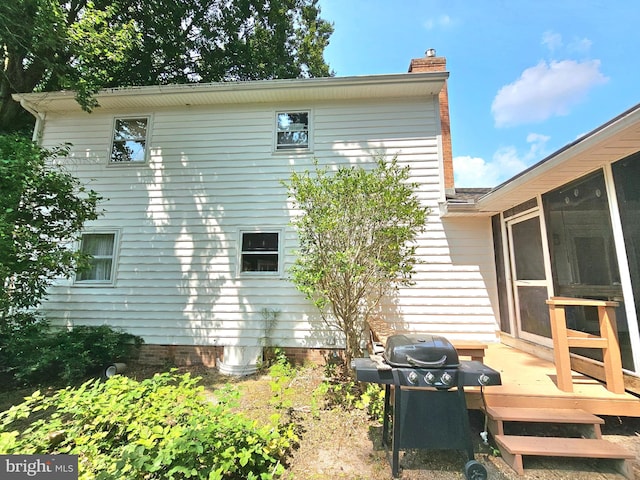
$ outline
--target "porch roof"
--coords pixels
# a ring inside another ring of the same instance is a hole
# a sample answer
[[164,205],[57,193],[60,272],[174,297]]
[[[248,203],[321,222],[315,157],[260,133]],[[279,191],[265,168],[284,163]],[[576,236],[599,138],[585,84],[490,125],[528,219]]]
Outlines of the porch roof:
[[458,203],[448,201],[440,207],[443,216],[469,215],[478,216],[488,216],[502,212],[536,196],[554,189],[613,162],[640,151],[640,103],[611,120],[563,147],[549,156],[493,189],[473,203],[466,202],[463,209]]

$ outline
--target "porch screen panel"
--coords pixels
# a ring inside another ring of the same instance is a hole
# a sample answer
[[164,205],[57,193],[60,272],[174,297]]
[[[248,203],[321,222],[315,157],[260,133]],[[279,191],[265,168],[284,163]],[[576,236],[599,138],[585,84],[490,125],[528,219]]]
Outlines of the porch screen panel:
[[513,237],[513,248],[516,282],[520,327],[522,331],[547,338],[551,337],[551,333],[548,308],[545,301],[548,297],[547,286],[535,285],[535,282],[545,280],[546,276],[544,268],[544,256],[542,246],[539,217],[535,216],[512,225],[511,229]]
[[[543,197],[555,294],[559,296],[619,301],[621,305],[616,310],[616,320],[621,351],[623,367],[633,371],[633,365],[628,328],[624,310],[622,290],[616,255],[606,187],[603,172],[598,171],[546,194]],[[568,328],[599,335],[599,326],[595,307],[573,307],[566,309]],[[586,357],[601,360],[600,350],[577,350],[571,350]]]
[[518,279],[535,280],[544,280],[545,276],[543,254],[539,221],[538,217],[537,217],[515,224],[512,228],[514,243],[517,247],[514,262],[515,260],[516,275]]
[[631,278],[632,289],[635,301],[636,318],[640,317],[640,152],[613,164],[612,168],[623,232],[624,240]]
[[548,308],[546,302],[548,296],[547,287],[518,286],[518,292],[519,308],[521,328],[526,332],[544,337],[551,338],[551,332]]

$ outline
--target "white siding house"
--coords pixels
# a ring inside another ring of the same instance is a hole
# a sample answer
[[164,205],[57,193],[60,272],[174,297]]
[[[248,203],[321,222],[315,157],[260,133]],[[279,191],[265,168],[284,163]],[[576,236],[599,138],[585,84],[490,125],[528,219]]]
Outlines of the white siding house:
[[421,72],[389,75],[143,87],[106,90],[96,96],[100,106],[91,113],[81,111],[70,92],[20,94],[14,97],[37,117],[36,136],[45,147],[71,143],[70,155],[62,160],[66,168],[103,196],[104,216],[86,226],[83,248],[95,255],[95,269],[87,274],[56,282],[41,309],[50,320],[62,324],[108,324],[142,336],[148,345],[258,347],[266,342],[282,347],[333,348],[341,346],[342,338],[323,324],[313,307],[288,279],[287,270],[294,260],[297,236],[289,224],[293,213],[283,184],[294,170],[311,169],[316,158],[320,165],[372,164],[375,155],[397,156],[401,165],[410,165],[421,198],[431,211],[419,248],[420,260],[414,286],[402,289],[385,315],[408,328],[440,334],[456,339],[474,339],[489,342],[497,340],[495,274],[490,218],[441,218],[439,207],[445,200],[444,158],[438,95],[446,84],[447,72]]

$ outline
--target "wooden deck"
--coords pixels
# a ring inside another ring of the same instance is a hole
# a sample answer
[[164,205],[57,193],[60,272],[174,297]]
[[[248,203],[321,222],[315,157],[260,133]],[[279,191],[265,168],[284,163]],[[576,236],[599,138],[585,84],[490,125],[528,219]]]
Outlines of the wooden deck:
[[[573,392],[564,392],[557,387],[556,368],[552,362],[539,358],[534,355],[500,343],[489,344],[485,352],[484,363],[501,373],[502,385],[484,388],[484,397],[487,405],[496,407],[560,408],[579,409],[597,415],[640,417],[640,398],[629,393],[616,394],[608,391],[604,383],[572,371]],[[479,409],[484,406],[479,387],[465,388],[469,408]]]

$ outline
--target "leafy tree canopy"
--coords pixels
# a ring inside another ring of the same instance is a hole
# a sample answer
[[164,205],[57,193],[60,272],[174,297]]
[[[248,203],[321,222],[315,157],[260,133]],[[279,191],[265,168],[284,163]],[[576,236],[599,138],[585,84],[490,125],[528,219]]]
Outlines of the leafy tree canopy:
[[73,272],[82,259],[79,253],[66,248],[65,243],[74,238],[87,220],[96,219],[99,196],[93,191],[85,189],[76,178],[55,165],[55,158],[66,153],[64,149],[46,150],[21,137],[13,135],[0,135],[0,322],[6,319],[7,315],[23,309],[37,306],[44,295],[47,287],[55,276],[67,276]]
[[99,88],[161,84],[328,76],[332,74],[322,55],[333,31],[332,25],[321,18],[317,0],[12,0],[0,3],[0,60],[4,68],[0,80],[0,131],[13,131],[26,127],[32,119],[11,98],[11,93],[68,89],[76,91],[78,100],[87,110],[96,107],[92,96]]
[[336,327],[345,334],[347,365],[353,357],[362,355],[362,343],[366,321],[379,305],[382,298],[398,286],[410,284],[415,262],[416,237],[423,230],[428,212],[415,193],[416,184],[410,182],[409,167],[400,167],[395,158],[390,162],[378,157],[376,168],[341,167],[335,172],[316,166],[315,172],[293,173],[288,184],[289,194],[295,208],[301,213],[292,221],[298,232],[300,247],[297,259],[291,270],[292,278],[298,289],[314,302],[328,323]]

